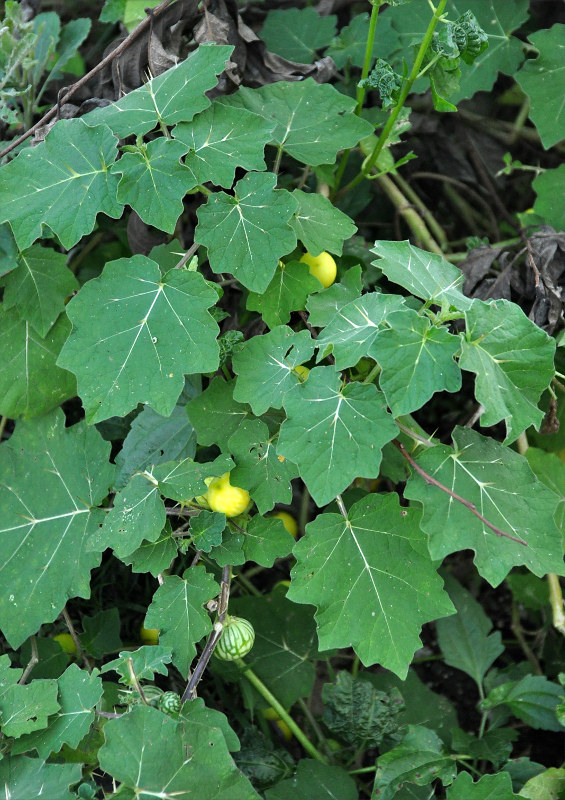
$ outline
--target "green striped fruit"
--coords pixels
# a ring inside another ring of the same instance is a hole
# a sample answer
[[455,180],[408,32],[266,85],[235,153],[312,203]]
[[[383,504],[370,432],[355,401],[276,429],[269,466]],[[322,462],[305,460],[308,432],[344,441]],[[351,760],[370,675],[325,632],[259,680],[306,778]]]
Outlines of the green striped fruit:
[[255,638],[255,633],[253,627],[249,621],[245,619],[233,616],[227,617],[221,637],[216,647],[215,652],[216,656],[222,660],[227,661],[233,661],[242,658],[249,653],[253,646]]
[[179,695],[172,691],[167,691],[159,697],[158,706],[159,710],[166,714],[171,714],[179,712],[181,708],[181,699]]

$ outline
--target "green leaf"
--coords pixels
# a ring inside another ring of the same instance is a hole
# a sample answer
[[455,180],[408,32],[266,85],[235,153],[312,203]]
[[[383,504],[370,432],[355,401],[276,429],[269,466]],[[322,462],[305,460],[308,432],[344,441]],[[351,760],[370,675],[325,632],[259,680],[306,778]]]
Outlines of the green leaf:
[[[72,663],[58,680],[58,700],[60,707],[50,719],[45,730],[37,731],[21,738],[11,751],[16,754],[36,749],[40,758],[47,759],[51,753],[59,753],[64,743],[75,748],[88,732],[95,717],[94,707],[102,696],[102,683],[96,670],[89,674]],[[33,681],[31,686],[37,685],[37,681]]]
[[531,800],[552,800],[559,797],[565,790],[565,769],[561,768],[550,768],[528,780],[525,785],[521,788],[519,798],[528,798]]
[[447,754],[441,741],[434,732],[423,727],[410,725],[406,734],[401,743],[378,758],[373,794],[379,800],[393,800],[398,790],[406,783],[413,783],[420,786],[430,783],[435,779],[440,779],[445,786],[453,782],[457,769],[452,757]]
[[216,444],[224,451],[228,450],[228,440],[244,420],[253,416],[249,408],[233,399],[233,392],[236,381],[227,382],[221,377],[215,377],[210,383],[206,390],[188,403],[186,409],[189,418],[197,433],[198,441],[201,445],[211,445]]
[[415,472],[405,488],[405,497],[423,503],[424,511],[422,527],[429,535],[430,554],[433,559],[441,559],[449,553],[468,548],[475,551],[475,563],[481,575],[495,587],[500,583],[513,566],[524,565],[539,577],[548,572],[562,573],[561,537],[553,518],[559,498],[537,480],[524,457],[495,441],[482,436],[471,429],[457,427],[453,434],[454,450],[442,444],[428,449],[417,458],[418,465],[436,480],[474,505],[488,521],[510,535],[525,541],[527,546],[496,534],[461,503],[456,501],[436,486],[429,485]]
[[[512,31],[517,30],[528,17],[529,0],[518,0],[510,5],[492,0],[449,0],[446,9],[451,20],[458,20],[467,12],[471,12],[479,25],[488,36],[488,47],[474,61],[471,66],[463,69],[459,83],[459,89],[450,97],[451,101],[457,105],[461,99],[472,97],[477,91],[489,91],[493,86],[499,72],[513,76],[523,59],[523,44],[519,39],[511,35]],[[403,45],[403,49],[395,54],[394,63],[398,68],[407,57],[412,45],[421,41],[431,17],[430,8],[421,4],[411,2],[402,7],[388,9],[385,15],[390,17]]]
[[316,342],[319,347],[319,361],[323,357],[330,346],[334,356],[336,368],[342,370],[357,363],[361,357],[376,351],[373,345],[383,323],[391,313],[401,308],[404,304],[404,298],[396,295],[373,292],[351,301],[340,308],[320,334]]
[[363,680],[368,681],[377,689],[384,691],[389,691],[394,688],[398,689],[405,703],[405,708],[399,716],[400,726],[411,725],[422,725],[434,731],[447,745],[451,740],[451,730],[457,726],[457,714],[455,709],[445,697],[430,690],[419,678],[414,668],[410,667],[405,680],[400,679],[392,673],[383,671],[376,673],[362,671],[358,674]]
[[533,728],[554,731],[563,731],[563,727],[556,718],[556,705],[565,698],[565,693],[562,687],[548,680],[544,676],[532,675],[527,675],[519,682],[511,681],[495,687],[480,704],[481,710],[489,710],[505,704],[514,715]]
[[168,675],[168,670],[166,665],[170,663],[172,659],[171,649],[159,644],[143,646],[134,651],[126,650],[119,653],[119,658],[105,664],[101,669],[102,674],[113,670],[120,676],[119,682],[129,687],[134,685],[131,670],[132,668],[138,681],[153,681],[155,674]]
[[56,713],[60,707],[57,701],[57,682],[53,680],[36,680],[28,685],[13,684],[7,687],[0,698],[0,722],[3,734],[7,737],[17,738],[23,735],[47,727],[49,715]]
[[309,759],[303,759],[298,762],[295,775],[291,778],[281,781],[266,792],[265,797],[269,800],[294,800],[298,797],[305,799],[314,797],[318,800],[333,800],[338,797],[342,800],[357,800],[358,796],[357,787],[352,777],[341,767],[328,765]]
[[504,651],[499,630],[491,633],[492,623],[474,597],[452,577],[446,576],[445,581],[450,597],[457,611],[456,615],[436,621],[436,627],[439,646],[448,665],[465,672],[473,679],[481,691],[483,678],[496,659]]
[[196,566],[185,571],[182,578],[176,575],[166,576],[155,593],[144,622],[145,627],[160,629],[160,642],[163,646],[172,648],[173,663],[185,678],[188,674],[190,665],[196,653],[195,644],[213,628],[208,614],[203,607],[207,602],[219,593],[219,588],[211,575],[201,566]]
[[70,596],[90,596],[89,571],[100,562],[100,556],[86,552],[86,539],[101,521],[102,513],[94,508],[107,495],[114,467],[108,463],[110,445],[102,440],[98,432],[82,423],[65,429],[64,413],[57,411],[32,422],[20,422],[10,440],[0,448],[0,537],[0,581],[11,590],[0,594],[0,615],[3,631],[11,646],[16,648],[43,623],[54,621]]
[[[191,701],[183,707],[182,715],[190,715],[186,726],[149,706],[136,706],[128,713],[117,719],[110,720],[104,727],[105,743],[99,752],[101,768],[130,791],[125,797],[174,797],[178,800],[192,800],[197,785],[199,795],[210,800],[260,800],[258,796],[247,780],[238,772],[229,754],[221,728],[201,724],[191,724],[191,717],[198,714],[199,708],[191,704],[199,701]],[[152,741],[152,747],[147,747],[147,741]]]
[[141,145],[133,152],[126,152],[112,168],[112,172],[121,176],[118,186],[117,193],[119,203],[130,205],[144,222],[172,234],[178,220],[183,211],[183,196],[198,183],[188,169],[180,162],[180,158],[186,154],[188,148],[183,143],[162,137]]
[[261,515],[271,510],[276,503],[289,504],[292,500],[291,480],[299,475],[296,466],[287,460],[277,456],[275,444],[265,423],[259,420],[245,420],[230,438],[228,445],[230,451],[233,455],[237,465],[231,474],[231,483],[249,491]]
[[132,572],[137,573],[142,573],[149,572],[155,577],[164,570],[169,567],[173,558],[177,555],[177,547],[172,535],[170,524],[167,523],[159,538],[154,542],[143,541],[139,548],[122,559],[126,564],[131,565]]
[[[82,118],[58,121],[40,145],[24,149],[14,160],[3,166],[3,194],[0,212],[0,222],[9,221],[20,250],[25,250],[38,238],[47,234],[43,226],[53,231],[67,251],[93,229],[97,213],[102,212],[113,218],[121,217],[122,205],[116,201],[117,178],[107,170],[116,158],[117,140],[106,126],[89,127]],[[72,208],[80,209],[80,213],[68,213]]]
[[407,241],[399,242],[377,241],[371,251],[380,257],[372,264],[382,270],[389,280],[402,286],[417,297],[439,306],[446,302],[462,312],[470,307],[472,301],[461,292],[464,277],[461,271],[438,255],[416,248]]
[[351,113],[355,107],[355,101],[341,93],[329,84],[318,84],[311,78],[297,82],[276,82],[257,89],[240,88],[236,94],[223,98],[221,102],[230,106],[241,107],[258,114],[275,123],[272,142],[298,161],[313,166],[334,163],[339,150],[353,147],[363,138],[373,132],[373,126]]
[[92,617],[82,616],[82,624],[84,632],[80,637],[81,644],[87,653],[96,659],[100,659],[104,656],[119,651],[122,646],[120,635],[120,617],[118,608],[112,607],[106,610],[101,610]]
[[242,284],[252,291],[263,292],[272,279],[279,257],[293,250],[296,244],[296,235],[288,223],[297,206],[296,201],[290,193],[282,189],[276,190],[277,177],[271,173],[249,173],[235,185],[234,196],[219,192],[212,194],[204,205],[200,206],[197,213],[199,222],[195,234],[195,239],[207,247],[211,269],[216,273],[227,272],[234,275]]
[[388,63],[388,62],[378,57],[372,70],[367,77],[359,82],[358,86],[367,90],[378,90],[383,109],[390,108],[396,104],[401,86],[403,81],[402,76],[397,74]]
[[215,87],[218,80],[217,76],[224,70],[226,62],[233,50],[233,46],[221,46],[213,44],[202,45],[179,64],[145,83],[142,87],[128,93],[117,102],[89,113],[84,119],[90,126],[106,123],[119,138],[124,138],[133,133],[140,137],[161,123],[168,126],[184,121],[189,122],[199,112],[211,105],[205,93]]
[[[349,25],[342,28],[339,33],[333,40],[325,55],[331,57],[339,69],[343,68],[348,61],[353,65],[359,67],[363,66],[366,47],[369,22],[369,15],[365,12],[354,15]],[[372,53],[372,59],[379,55],[382,59],[387,59],[400,48],[400,42],[397,32],[392,26],[390,12],[379,16]]]
[[371,384],[350,383],[341,387],[341,379],[334,367],[318,367],[311,371],[307,381],[286,394],[283,399],[287,417],[281,428],[277,453],[298,465],[299,471],[318,507],[328,503],[357,477],[377,477],[379,473],[382,446],[396,435],[397,429],[392,417],[388,414],[383,395]]
[[[555,521],[563,536],[565,542],[565,465],[556,453],[549,453],[534,447],[529,447],[525,455],[532,470],[538,479],[556,494],[561,499],[554,517]],[[545,594],[546,584],[541,591]]]
[[167,462],[156,467],[152,473],[159,483],[159,490],[166,497],[182,503],[204,493],[207,489],[204,479],[208,477],[216,477],[230,471],[233,467],[233,461],[226,455],[221,455],[212,462],[195,462],[190,459],[180,461]]
[[72,272],[66,266],[67,256],[50,249],[36,245],[18,254],[18,266],[0,280],[0,285],[4,286],[3,302],[5,309],[16,307],[20,316],[30,323],[41,337],[45,337],[65,307],[65,299],[78,289],[78,283]]
[[286,326],[280,326],[261,336],[256,336],[248,340],[239,352],[234,354],[232,363],[234,371],[238,376],[234,392],[234,399],[240,402],[247,402],[258,417],[271,407],[278,408],[282,407],[284,395],[292,388],[299,384],[299,377],[293,372],[293,368],[310,359],[314,351],[315,344],[307,330],[296,333]]
[[454,752],[463,753],[476,759],[487,760],[493,764],[495,771],[507,763],[513,748],[513,742],[519,738],[518,732],[510,728],[491,729],[485,732],[480,740],[471,734],[468,734],[458,728],[453,729],[452,748]]
[[210,512],[203,510],[196,516],[191,518],[190,523],[190,534],[192,538],[192,542],[197,549],[209,553],[213,547],[220,545],[222,540],[222,534],[226,526],[226,517],[224,513]]
[[294,539],[284,526],[281,520],[265,518],[259,514],[253,517],[247,527],[243,543],[243,550],[247,561],[253,561],[265,567],[272,567],[277,558],[284,558],[291,553],[294,543]]
[[452,613],[452,605],[442,588],[442,583],[428,554],[426,538],[419,526],[419,512],[409,508],[401,508],[395,494],[379,495],[372,494],[351,506],[347,519],[337,514],[322,514],[306,527],[306,536],[299,540],[293,551],[296,561],[287,598],[295,602],[312,603],[318,606],[317,619],[320,648],[353,647],[363,663],[367,665],[377,662],[404,678],[415,650],[420,646],[419,633],[424,622]]
[[543,217],[546,223],[559,231],[565,229],[565,208],[562,202],[565,183],[565,163],[554,169],[549,169],[534,178],[532,187],[538,196],[533,207],[535,213]]
[[237,167],[241,167],[247,170],[265,171],[264,151],[265,145],[270,141],[273,125],[263,117],[244,110],[225,106],[219,102],[214,102],[210,108],[202,112],[190,124],[182,123],[175,127],[173,133],[175,139],[183,143],[189,150],[185,160],[185,164],[192,176],[195,185],[207,182],[228,188],[232,185]]
[[[313,690],[316,674],[314,661],[318,656],[313,606],[295,605],[278,592],[274,592],[270,596],[237,598],[229,602],[235,612],[252,623],[256,636],[253,648],[247,659],[255,672],[285,708],[289,708],[300,698],[307,698]],[[264,699],[255,695],[259,708],[269,707]]]
[[292,261],[286,264],[279,262],[274,275],[271,281],[263,293],[250,292],[247,301],[247,309],[257,311],[261,314],[265,323],[272,329],[279,325],[283,325],[288,322],[292,311],[305,309],[307,297],[312,293],[321,288],[320,281],[311,275],[306,264],[298,261]]
[[217,294],[199,273],[172,269],[162,279],[158,265],[146,256],[136,255],[129,259],[121,259],[106,264],[101,276],[88,282],[66,307],[74,328],[59,358],[59,364],[76,373],[88,423],[92,423],[128,412],[139,402],[147,403],[166,417],[171,413],[184,384],[184,374],[212,371],[218,366],[217,326],[207,309],[217,301]]
[[310,64],[314,62],[317,56],[316,52],[326,47],[331,41],[335,33],[337,16],[333,15],[320,16],[314,8],[308,7],[301,9],[294,8],[281,10],[273,10],[268,13],[260,35],[269,50],[291,61],[306,64]]
[[59,353],[71,330],[71,325],[66,315],[62,314],[44,339],[38,335],[29,323],[21,318],[16,310],[6,310],[0,306],[0,343],[4,365],[0,373],[0,413],[9,418],[15,419],[21,416],[25,418],[39,416],[48,412],[76,394],[76,379],[71,373],[58,367],[56,363]]
[[506,423],[507,435],[505,443],[513,442],[529,425],[539,428],[544,415],[537,405],[542,393],[548,386],[554,374],[555,341],[528,319],[520,307],[506,300],[490,301],[474,300],[470,309],[465,312],[466,322],[466,334],[462,336],[460,364],[461,368],[476,373],[475,396],[485,409],[481,419],[481,425],[490,426],[502,420]]
[[193,458],[196,450],[196,434],[186,415],[186,402],[198,393],[188,381],[183,392],[169,417],[164,417],[147,406],[136,416],[124,441],[122,449],[115,459],[117,470],[114,485],[116,489],[123,488],[133,473],[164,462],[178,459]]
[[523,43],[511,33],[519,28],[528,18],[529,7],[528,0],[515,0],[511,7],[504,3],[499,3],[495,0],[450,0],[448,7],[453,16],[460,17],[466,12],[471,12],[480,26],[488,37],[488,46],[474,61],[472,65],[463,70],[458,91],[450,99],[457,105],[461,99],[472,97],[477,91],[488,91],[493,87],[499,72],[513,76],[523,59]]
[[315,256],[325,251],[341,255],[343,248],[343,242],[355,234],[357,227],[348,216],[338,209],[325,197],[319,193],[308,193],[295,189],[291,195],[298,201],[298,208],[295,212],[290,222],[297,236],[310,254]]
[[386,315],[386,322],[391,328],[379,331],[368,354],[376,360],[383,369],[378,381],[393,415],[397,417],[420,408],[438,391],[456,392],[461,388],[461,371],[453,359],[460,347],[460,341],[443,327],[433,326],[427,317],[419,315],[410,308]]
[[81,780],[82,769],[80,764],[46,764],[43,760],[21,756],[7,756],[0,763],[0,800],[28,800],[33,797],[51,797],[60,800],[76,800],[76,793],[69,790],[69,786],[75,784]]
[[328,324],[337,312],[348,303],[360,297],[362,289],[361,274],[361,266],[356,266],[348,269],[339,282],[322,291],[310,295],[306,304],[309,314],[309,323],[315,327],[322,327]]
[[353,678],[349,672],[341,671],[337,676],[336,684],[325,683],[322,690],[322,697],[324,704],[323,721],[332,733],[349,745],[366,749],[380,746],[384,738],[396,734],[400,726],[399,716],[406,708],[399,690],[393,688],[389,693],[377,690],[369,682]]
[[478,781],[474,782],[470,774],[466,772],[462,772],[458,776],[447,792],[447,800],[512,800],[523,796],[514,794],[510,775],[506,772],[502,772],[492,775],[484,775]]
[[166,519],[165,508],[159,492],[157,480],[149,473],[140,473],[134,475],[124,489],[116,493],[113,506],[106,515],[102,527],[96,530],[89,538],[87,545],[89,551],[101,552],[110,546],[118,558],[127,556],[139,547],[143,540],[154,541],[158,538],[165,524]]

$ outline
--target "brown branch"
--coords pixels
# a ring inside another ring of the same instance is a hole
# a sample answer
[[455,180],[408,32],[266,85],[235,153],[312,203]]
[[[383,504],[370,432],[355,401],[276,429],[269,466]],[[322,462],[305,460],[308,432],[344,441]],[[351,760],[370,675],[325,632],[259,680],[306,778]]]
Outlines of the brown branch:
[[125,51],[136,38],[152,23],[152,19],[161,14],[174,0],[163,0],[160,4],[154,8],[124,40],[90,71],[69,87],[63,97],[58,96],[57,103],[37,122],[23,134],[8,145],[5,149],[0,152],[0,159],[6,155],[58,114],[61,105],[69,101],[76,91],[88,82],[91,78]]
[[209,662],[214,650],[222,635],[223,631],[223,625],[227,612],[228,608],[231,574],[231,568],[229,565],[222,568],[221,589],[218,607],[218,619],[215,624],[201,655],[196,667],[189,680],[181,698],[182,704],[188,700],[196,698],[196,687],[202,676]]
[[393,443],[412,467],[423,479],[427,484],[435,486],[462,504],[478,518],[498,536],[504,537],[522,545],[527,546],[527,542],[517,537],[512,536],[488,521],[477,509],[475,505],[461,496],[455,493],[423,470],[406,450],[403,444],[396,439],[392,439]]

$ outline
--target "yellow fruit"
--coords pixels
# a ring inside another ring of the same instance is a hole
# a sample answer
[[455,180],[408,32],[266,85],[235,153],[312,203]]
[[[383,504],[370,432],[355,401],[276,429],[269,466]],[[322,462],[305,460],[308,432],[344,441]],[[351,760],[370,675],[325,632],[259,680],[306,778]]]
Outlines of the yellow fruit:
[[273,514],[272,513],[272,517],[281,519],[285,528],[295,539],[298,532],[298,528],[296,520],[292,515],[284,511],[280,511]]
[[266,719],[274,723],[278,729],[284,741],[289,742],[292,738],[292,733],[288,725],[277,713],[273,708],[269,707],[270,708],[263,709],[262,713],[265,718]]
[[70,633],[62,633],[54,636],[53,639],[58,642],[61,647],[65,653],[72,654],[76,652],[76,648],[75,643]]
[[299,365],[293,368],[294,372],[302,383],[306,381],[311,370],[303,365]]
[[157,645],[159,642],[159,637],[160,629],[146,629],[143,625],[140,629],[140,639],[143,644],[150,645]]
[[228,517],[234,517],[244,512],[250,502],[250,495],[246,490],[231,485],[229,479],[229,473],[225,473],[220,477],[213,479],[210,484],[206,496],[210,510],[223,513]]
[[312,256],[308,251],[303,255],[300,260],[308,265],[310,273],[320,281],[325,288],[331,286],[335,280],[337,273],[336,263],[332,256],[327,251],[322,251],[318,256]]

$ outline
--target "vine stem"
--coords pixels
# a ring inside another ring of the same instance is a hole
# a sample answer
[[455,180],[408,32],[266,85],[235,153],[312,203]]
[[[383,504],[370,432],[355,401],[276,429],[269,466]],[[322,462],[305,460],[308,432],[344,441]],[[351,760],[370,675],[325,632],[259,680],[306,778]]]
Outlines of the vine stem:
[[379,136],[372,153],[365,162],[362,169],[358,174],[339,194],[341,196],[359,184],[375,165],[380,154],[384,147],[409,94],[413,84],[417,78],[425,55],[432,40],[433,34],[439,20],[446,6],[447,0],[440,0],[434,12],[420,46],[409,75],[402,87],[397,102]]
[[461,496],[454,492],[427,473],[421,468],[407,451],[402,443],[396,439],[392,439],[393,443],[412,467],[424,480],[429,485],[434,485],[462,504],[478,518],[498,536],[504,537],[522,545],[527,547],[527,542],[517,537],[511,535],[489,522],[477,509],[475,505]]
[[328,765],[328,760],[323,756],[307,737],[277,699],[247,664],[241,658],[233,661],[241,671],[243,675],[269,704],[282,720],[286,723],[296,739],[300,742],[307,753],[317,760]]
[[388,175],[380,175],[376,180],[379,185],[388,197],[424,248],[439,255],[443,255],[443,251],[431,234],[423,218],[414,207],[407,199],[400,189],[391,179]]
[[228,608],[231,577],[231,566],[227,565],[222,568],[221,588],[218,606],[218,618],[202,652],[196,667],[189,679],[180,701],[183,703],[196,697],[196,687],[202,676],[209,662],[214,650],[220,639],[223,631],[224,623]]
[[0,159],[6,155],[53,118],[57,115],[60,106],[69,101],[76,91],[88,82],[91,78],[125,51],[136,38],[152,23],[152,18],[161,14],[174,0],[163,0],[160,4],[153,9],[125,39],[92,69],[69,87],[65,94],[58,101],[44,116],[23,134],[12,142],[0,152]]

